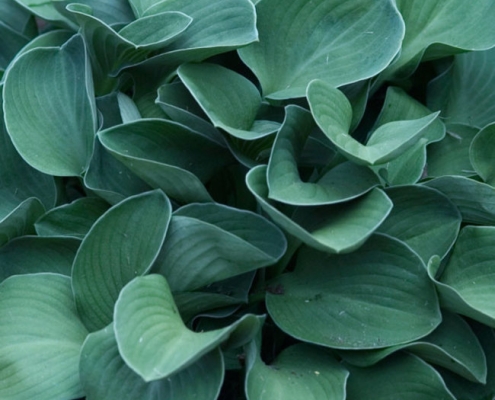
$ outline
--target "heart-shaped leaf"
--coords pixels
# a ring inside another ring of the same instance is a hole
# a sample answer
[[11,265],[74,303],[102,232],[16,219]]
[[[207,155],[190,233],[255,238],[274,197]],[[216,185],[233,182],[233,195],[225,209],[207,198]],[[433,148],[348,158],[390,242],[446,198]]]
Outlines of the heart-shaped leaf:
[[[36,48],[20,56],[13,64],[6,75],[4,87],[4,107],[6,128],[17,150],[27,163],[44,173],[57,176],[79,176],[87,169],[92,152],[96,127],[96,109],[93,96],[93,85],[84,42],[80,35],[76,35],[60,48]],[[38,133],[33,137],[32,132]]]
[[423,339],[397,346],[392,346],[381,350],[357,351],[338,351],[340,355],[350,364],[363,367],[369,366],[400,350],[405,350],[416,355],[429,362],[444,367],[473,382],[486,383],[487,370],[485,354],[476,336],[468,325],[460,316],[443,310],[442,315],[442,322],[437,329]]
[[[335,0],[319,0],[309,2],[305,0],[292,1],[289,7],[283,0],[263,0],[256,5],[258,19],[259,41],[238,51],[242,59],[253,71],[261,84],[264,96],[274,99],[284,99],[304,96],[308,83],[314,79],[321,79],[331,86],[336,87],[362,80],[375,75],[387,66],[399,50],[404,31],[404,25],[392,1],[370,2],[363,0],[345,3]],[[362,54],[366,54],[366,62],[362,62]]]
[[51,400],[57,398],[76,398],[85,395],[80,385],[78,368],[81,347],[88,332],[78,318],[71,290],[70,277],[55,274],[45,273],[10,277],[0,284],[0,397],[6,399],[30,399]]
[[387,234],[403,241],[421,257],[425,264],[434,255],[438,255],[441,259],[445,256],[455,242],[462,221],[462,217],[456,206],[444,195],[436,190],[421,186],[413,185],[409,186],[393,187],[385,190],[394,205],[389,217],[379,226],[378,231]]
[[461,176],[443,176],[426,182],[423,184],[441,192],[449,198],[458,208],[462,216],[463,222],[484,225],[495,225],[495,188],[489,185]]
[[267,166],[260,166],[252,169],[246,176],[247,186],[262,208],[278,226],[291,235],[297,238],[309,246],[319,250],[331,253],[343,253],[353,251],[363,244],[368,237],[372,234],[385,219],[392,208],[392,203],[382,190],[376,188],[367,194],[355,200],[335,205],[312,207],[300,207],[286,215],[277,208],[275,203],[268,198],[269,191],[266,180]]
[[436,119],[438,113],[430,114],[421,118],[390,122],[378,127],[369,138],[366,145],[361,144],[349,134],[352,118],[352,107],[343,93],[321,80],[315,80],[308,85],[307,95],[312,114],[318,125],[329,139],[344,156],[358,164],[365,165],[383,164],[394,159],[409,149],[422,137],[427,133],[427,129]]
[[395,355],[383,362],[368,368],[360,368],[346,365],[350,372],[347,387],[347,400],[364,400],[370,398],[370,390],[372,387],[372,395],[374,400],[387,400],[393,398],[399,398],[403,400],[456,400],[448,389],[437,371],[416,356],[405,353]]
[[[370,169],[349,162],[340,164],[322,175],[317,182],[305,182],[301,179],[298,169],[298,162],[306,142],[315,125],[311,115],[309,112],[297,106],[289,105],[286,109],[286,117],[273,145],[267,172],[267,178],[269,190],[269,198],[278,201],[294,205],[321,205],[339,203],[356,198],[369,191],[381,182]],[[349,179],[350,175],[354,179]]]
[[254,84],[242,75],[216,64],[202,63],[204,64],[182,64],[178,70],[178,75],[215,126],[224,130],[235,137],[246,140],[253,140],[276,132],[280,126],[276,121],[255,120],[261,105],[261,96]]
[[295,271],[283,274],[271,283],[278,291],[267,293],[266,302],[269,313],[275,322],[283,331],[300,340],[338,349],[376,349],[409,342],[425,336],[432,332],[442,320],[435,289],[427,274],[425,266],[419,257],[405,245],[397,240],[383,235],[374,235],[361,247],[352,253],[343,255],[330,255],[308,248],[299,254]]
[[298,344],[287,348],[281,352],[272,364],[266,365],[262,360],[259,353],[259,348],[253,340],[249,345],[245,346],[247,363],[247,370],[245,386],[248,400],[254,400],[282,398],[289,400],[298,400],[302,399],[313,400],[326,399],[345,400],[345,388],[348,372],[335,358],[330,352],[305,344]]
[[267,220],[256,214],[213,203],[193,204],[182,207],[174,213],[167,238],[162,250],[157,271],[165,276],[171,288],[175,292],[190,291],[233,276],[275,264],[282,256],[286,249],[286,240],[281,231]]
[[72,282],[77,308],[82,320],[90,331],[101,329],[112,322],[114,305],[121,289],[135,277],[147,272],[154,261],[164,241],[171,215],[171,204],[161,191],[153,191],[131,197],[109,209],[93,226],[84,239],[74,261],[72,276]]
[[73,203],[60,206],[49,211],[36,221],[35,226],[36,231],[39,236],[70,236],[83,239],[96,220],[110,207],[108,203],[101,199],[96,197],[85,197],[74,201]]
[[160,275],[155,274],[136,278],[125,287],[121,292],[115,307],[115,332],[120,354],[130,368],[136,372],[147,382],[168,377],[191,365],[203,356],[230,339],[235,340],[237,347],[251,340],[261,326],[260,319],[253,315],[246,315],[231,325],[221,329],[205,332],[193,332],[184,325],[173,300],[172,294],[164,277]]
[[464,50],[484,50],[492,47],[495,43],[495,28],[492,23],[495,13],[495,5],[489,0],[482,0],[474,7],[462,0],[433,0],[426,2],[418,3],[405,0],[397,0],[396,5],[401,14],[405,24],[405,34],[399,55],[395,61],[385,70],[381,79],[391,78],[392,77],[401,79],[407,77],[415,70],[421,59],[426,60],[438,58],[458,53]]
[[429,108],[433,110],[441,110],[444,121],[448,126],[460,124],[480,129],[491,123],[495,122],[495,105],[494,101],[495,77],[492,66],[495,62],[495,49],[483,51],[475,51],[455,56],[453,64],[447,71],[430,82],[428,86],[428,92],[427,103]]
[[226,149],[202,135],[195,133],[184,126],[170,121],[155,119],[143,119],[129,123],[121,125],[99,132],[98,136],[102,144],[111,154],[152,187],[161,189],[169,196],[180,202],[199,202],[212,201],[202,183],[210,179],[212,175],[230,162],[231,158]]
[[[102,330],[89,334],[81,351],[80,373],[82,386],[88,399],[97,400],[133,400],[137,399],[148,400],[156,399],[159,392],[161,398],[194,398],[200,392],[201,399],[212,400],[217,398],[224,375],[223,357],[219,349],[215,349],[184,370],[167,378],[150,382],[146,382],[126,365],[119,353],[112,324]],[[200,375],[205,379],[196,379]]]
[[72,264],[80,244],[80,240],[74,238],[64,237],[53,237],[49,238],[32,236],[24,236],[15,239],[9,242],[4,246],[0,248],[0,264],[2,267],[0,270],[0,282],[12,275],[28,274],[46,272],[51,272],[71,277]]

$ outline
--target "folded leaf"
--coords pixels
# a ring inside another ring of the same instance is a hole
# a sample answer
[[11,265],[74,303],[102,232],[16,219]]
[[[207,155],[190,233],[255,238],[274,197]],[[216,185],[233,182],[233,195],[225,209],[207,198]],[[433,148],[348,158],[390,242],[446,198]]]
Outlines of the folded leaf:
[[490,150],[494,148],[495,142],[495,124],[491,124],[481,129],[471,142],[470,153],[470,159],[476,173],[482,178],[484,182],[492,186],[495,186],[495,169],[493,165],[492,153]]

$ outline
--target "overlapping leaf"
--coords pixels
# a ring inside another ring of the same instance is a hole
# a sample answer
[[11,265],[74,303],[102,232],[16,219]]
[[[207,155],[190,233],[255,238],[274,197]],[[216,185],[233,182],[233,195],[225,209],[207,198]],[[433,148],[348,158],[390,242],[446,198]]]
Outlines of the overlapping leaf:
[[174,213],[169,231],[159,262],[159,266],[154,269],[166,277],[171,289],[175,292],[190,291],[230,277],[274,264],[281,258],[286,249],[286,241],[284,236],[278,228],[262,217],[251,212],[239,210],[217,204],[193,204],[182,207]]
[[114,327],[120,354],[130,368],[136,372],[147,382],[168,377],[191,365],[203,356],[229,340],[234,341],[236,346],[244,344],[253,338],[260,327],[261,323],[259,318],[252,315],[247,315],[231,325],[221,329],[205,332],[194,332],[188,329],[182,321],[174,302],[166,280],[163,276],[155,274],[136,278],[123,289],[115,306],[115,323]]
[[335,205],[315,207],[301,207],[294,210],[290,210],[288,215],[279,210],[274,202],[269,199],[269,190],[266,180],[267,166],[260,166],[252,169],[246,176],[247,186],[262,208],[278,226],[291,235],[296,237],[307,245],[319,250],[331,253],[339,253],[350,252],[361,246],[386,218],[392,208],[392,204],[390,200],[382,190],[375,188],[369,193],[355,200]]
[[[219,349],[215,349],[184,370],[167,378],[150,382],[146,382],[126,365],[119,353],[112,324],[102,330],[90,334],[84,343],[81,353],[80,371],[81,375],[81,383],[88,400],[133,400],[137,399],[150,400],[159,398],[193,398],[200,394],[200,399],[211,400],[216,399],[223,379],[224,372],[222,355]],[[199,375],[204,379],[196,379]]]
[[155,259],[163,243],[170,219],[171,213],[171,204],[161,191],[153,191],[131,197],[111,208],[95,223],[83,241],[74,261],[72,276],[72,282],[77,308],[82,320],[91,332],[103,328],[112,322],[114,305],[121,289],[136,276],[140,276],[148,271]]
[[36,48],[19,57],[11,67],[5,79],[4,96],[4,107],[6,128],[16,148],[27,163],[44,173],[57,176],[79,176],[87,169],[92,152],[96,125],[96,116],[91,73],[82,36],[76,35],[60,48]]
[[69,276],[49,274],[31,274],[12,277],[0,283],[0,397],[7,399],[30,399],[51,400],[55,398],[76,398],[85,394],[80,386],[78,366],[81,348],[87,334],[85,327],[79,320],[72,295]]
[[491,124],[480,130],[476,136],[472,139],[470,150],[470,159],[476,173],[482,178],[484,182],[492,186],[495,186],[495,168],[493,164],[492,154],[491,150],[495,144],[495,124]]
[[433,331],[441,321],[441,317],[435,289],[420,258],[404,244],[387,236],[374,235],[359,249],[349,254],[341,255],[330,255],[308,248],[299,254],[295,271],[282,275],[271,283],[276,291],[267,293],[266,303],[269,313],[277,325],[288,334],[303,341],[339,349],[376,349],[405,343],[424,337]]
[[[375,75],[385,68],[399,51],[402,38],[404,34],[404,25],[392,1],[369,2],[364,0],[344,3],[334,0],[319,0],[309,2],[305,0],[292,1],[289,7],[283,0],[264,0],[256,4],[258,18],[259,42],[239,50],[240,57],[254,72],[261,84],[264,96],[274,99],[284,99],[304,96],[308,83],[314,79],[322,79],[326,84],[335,87],[365,79]],[[366,62],[362,62],[362,53],[367,55]]]
[[186,203],[212,201],[210,196],[203,185],[213,174],[232,160],[225,148],[179,124],[169,121],[154,119],[144,119],[113,127],[98,133],[98,137],[105,148],[128,168],[152,187],[162,189],[167,195],[180,202]]
[[45,208],[39,200],[35,198],[28,198],[20,203],[20,204],[11,211],[2,216],[0,220],[0,247],[9,241],[19,236],[35,234],[35,230],[34,225],[37,219],[45,213]]
[[178,75],[210,119],[215,127],[221,128],[237,138],[248,140],[255,140],[278,131],[279,125],[276,121],[257,120],[256,116],[261,106],[261,96],[255,85],[242,75],[218,65],[206,63],[200,64],[182,64],[178,70]]
[[312,114],[318,125],[342,155],[358,164],[365,165],[373,165],[382,164],[394,159],[409,149],[424,136],[429,125],[435,121],[438,113],[434,113],[420,118],[390,122],[380,126],[374,131],[364,146],[349,134],[352,118],[352,107],[343,93],[321,80],[315,80],[308,85],[307,95]]

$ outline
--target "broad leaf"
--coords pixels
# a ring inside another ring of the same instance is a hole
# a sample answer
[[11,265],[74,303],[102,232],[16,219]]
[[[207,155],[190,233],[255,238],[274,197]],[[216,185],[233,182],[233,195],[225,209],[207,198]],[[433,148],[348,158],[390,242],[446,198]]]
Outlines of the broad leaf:
[[405,350],[416,355],[429,362],[448,369],[473,382],[486,383],[487,370],[485,354],[476,336],[466,322],[456,314],[442,311],[442,322],[434,332],[420,340],[379,350],[359,351],[339,351],[339,355],[343,357],[345,361],[353,365],[365,367],[375,364],[386,357],[400,350]]
[[474,138],[471,143],[470,152],[470,159],[476,173],[482,178],[484,182],[492,186],[495,186],[495,169],[493,164],[492,153],[489,149],[493,149],[495,142],[495,124],[491,124],[482,129]]
[[493,244],[495,237],[495,227],[489,226],[466,226],[461,231],[454,247],[453,252],[439,279],[440,283],[447,286],[456,293],[460,301],[464,303],[470,308],[476,310],[476,314],[467,313],[463,310],[457,310],[456,304],[445,304],[449,309],[479,320],[479,314],[483,315],[482,323],[495,327],[495,301],[492,288],[494,283],[495,267],[492,261],[495,256],[495,251]]
[[432,332],[442,320],[435,289],[420,258],[405,245],[397,240],[383,235],[374,235],[361,247],[352,253],[343,255],[330,255],[307,248],[299,254],[295,271],[284,274],[270,283],[280,289],[267,294],[266,302],[269,313],[277,325],[288,334],[302,341],[340,349],[376,349],[409,342],[425,336]]
[[36,16],[44,20],[52,21],[58,25],[65,27],[70,27],[77,30],[77,26],[68,18],[64,15],[62,10],[57,6],[57,1],[35,0],[13,0],[25,8],[30,12]]
[[429,365],[415,356],[404,353],[395,355],[386,361],[369,368],[359,368],[346,365],[350,372],[347,388],[347,400],[366,400],[370,398],[370,389],[374,400],[388,400],[394,398],[405,400],[456,400],[446,386],[438,372]]
[[457,207],[461,213],[464,223],[495,225],[495,188],[489,185],[461,176],[443,176],[426,182],[423,184],[441,192],[449,198]]
[[361,246],[386,218],[392,208],[392,203],[383,191],[376,188],[367,194],[351,201],[335,205],[312,207],[300,207],[285,214],[277,208],[277,204],[268,198],[269,192],[266,180],[266,166],[260,166],[252,169],[246,176],[247,186],[262,208],[278,226],[291,235],[296,237],[309,246],[319,250],[331,253],[341,253],[350,252]]
[[88,333],[78,318],[71,290],[70,277],[54,274],[31,274],[20,276],[14,276],[0,283],[0,397],[6,399],[30,399],[51,400],[57,398],[77,398],[85,394],[80,386],[78,369],[81,346]]
[[326,399],[345,400],[345,388],[348,372],[335,358],[330,352],[305,344],[299,344],[286,348],[271,365],[266,365],[262,360],[259,354],[259,348],[253,340],[249,345],[245,346],[247,362],[247,371],[245,388],[248,400],[254,400],[282,398],[288,400],[298,400],[302,399],[313,400]]
[[364,146],[349,134],[352,118],[352,107],[343,93],[321,80],[315,80],[308,85],[307,95],[312,114],[318,125],[329,139],[344,156],[358,164],[365,165],[372,165],[383,164],[396,158],[412,147],[416,142],[428,132],[427,128],[435,121],[438,113],[430,114],[421,118],[390,122],[380,126],[375,130]]
[[[336,87],[362,80],[374,76],[385,68],[399,51],[402,38],[404,34],[404,25],[392,1],[371,2],[364,0],[343,3],[336,0],[318,0],[309,2],[305,0],[292,1],[289,7],[283,0],[263,0],[256,5],[258,18],[259,42],[239,50],[240,57],[253,71],[260,82],[264,96],[274,99],[284,99],[304,96],[308,83],[314,79],[321,79],[330,86]],[[362,54],[366,54],[366,62],[363,62]]]
[[495,28],[492,23],[495,13],[495,4],[490,0],[480,0],[475,7],[463,0],[431,0],[427,2],[422,2],[406,0],[397,0],[396,5],[401,14],[405,24],[405,34],[399,56],[385,71],[380,79],[393,78],[401,79],[410,75],[416,68],[420,61],[443,57],[461,52],[465,50],[484,50],[492,47],[495,43]]
[[385,191],[394,205],[389,216],[378,229],[378,231],[387,234],[403,241],[421,257],[425,264],[434,255],[438,255],[441,259],[445,256],[455,242],[462,221],[462,217],[456,206],[444,195],[436,190],[421,186],[412,185],[390,188]]
[[261,96],[255,85],[242,75],[221,66],[207,63],[201,64],[182,64],[178,70],[178,75],[215,126],[224,130],[235,137],[246,140],[253,140],[276,132],[280,126],[276,121],[256,120],[257,114],[261,106]]
[[81,36],[76,35],[60,48],[39,48],[31,50],[17,59],[9,70],[5,79],[4,100],[5,124],[14,145],[26,162],[42,172],[57,176],[79,176],[87,169],[92,152],[96,127],[96,115],[91,74],[88,63],[85,46]]
[[104,148],[138,176],[154,188],[162,189],[167,195],[180,202],[186,203],[212,201],[210,196],[203,185],[212,175],[230,162],[231,158],[226,149],[202,135],[195,133],[184,126],[170,121],[155,119],[143,119],[126,124],[121,125],[99,132],[98,136]]
[[81,241],[74,238],[60,237],[47,238],[32,236],[25,236],[14,239],[0,249],[0,264],[2,267],[0,270],[0,281],[2,281],[10,276],[15,275],[28,274],[46,272],[51,272],[71,277],[72,264]]
[[15,238],[15,237],[27,235],[35,234],[34,225],[37,219],[45,213],[45,209],[40,201],[35,198],[27,198],[11,211],[0,217],[0,246]]
[[101,199],[96,197],[85,197],[74,201],[73,203],[60,206],[49,211],[36,221],[35,226],[36,231],[39,236],[70,236],[83,239],[92,226],[101,215],[110,207],[108,203]]
[[[205,355],[188,368],[168,378],[153,381],[148,383],[128,367],[120,356],[112,324],[102,330],[90,334],[84,343],[81,353],[80,372],[82,385],[88,400],[157,400],[165,398],[178,399],[196,398],[199,393],[203,400],[216,399],[223,380],[224,370],[223,360],[221,352],[217,349]],[[204,379],[196,379],[199,375]]]
[[171,206],[169,200],[159,191],[154,191],[131,197],[109,209],[93,226],[84,239],[74,261],[72,276],[72,282],[77,308],[82,320],[90,331],[101,329],[112,322],[114,305],[121,289],[136,276],[142,275],[148,271],[155,259],[163,243],[170,219],[171,213]]
[[495,62],[495,49],[484,51],[475,51],[455,56],[453,64],[447,71],[430,82],[428,90],[427,104],[431,110],[441,110],[441,115],[447,125],[460,124],[480,129],[495,121],[495,104],[494,100],[495,76],[492,66]]
[[[285,203],[304,206],[309,205],[321,205],[338,203],[354,199],[367,192],[380,183],[374,173],[368,168],[356,165],[350,162],[341,164],[323,174],[316,182],[305,182],[301,179],[298,168],[298,162],[305,144],[315,125],[311,115],[309,112],[297,106],[289,105],[286,109],[286,117],[273,145],[267,172],[267,181],[269,189],[269,198]],[[350,175],[354,179],[349,179]]]
[[250,340],[259,329],[261,324],[260,319],[253,315],[247,315],[231,325],[217,330],[197,333],[190,330],[183,323],[173,300],[168,284],[163,276],[155,274],[136,278],[123,289],[115,306],[115,332],[120,353],[128,366],[137,373],[147,382],[168,377],[191,365],[203,356],[227,341],[232,339],[238,347]]
[[166,277],[172,291],[177,292],[190,291],[230,277],[274,264],[281,258],[286,249],[286,241],[284,236],[278,228],[262,217],[251,212],[239,210],[218,204],[193,204],[182,207],[174,213],[166,242],[165,242],[157,271]]

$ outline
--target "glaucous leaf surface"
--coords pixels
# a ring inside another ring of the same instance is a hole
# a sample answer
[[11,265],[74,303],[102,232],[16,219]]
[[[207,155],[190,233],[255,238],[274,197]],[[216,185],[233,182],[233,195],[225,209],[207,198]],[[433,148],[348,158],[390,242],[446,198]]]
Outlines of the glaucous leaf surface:
[[147,382],[169,377],[196,362],[203,356],[229,340],[234,341],[236,346],[240,346],[251,340],[261,326],[260,319],[252,314],[246,315],[233,324],[221,329],[205,332],[195,332],[188,329],[182,321],[165,278],[157,273],[147,276],[134,278],[121,292],[115,307],[114,327],[120,354],[128,366],[137,373]]
[[495,143],[495,124],[491,124],[480,130],[472,140],[470,148],[470,160],[473,167],[477,174],[482,178],[484,182],[492,186],[495,184],[495,169],[493,165],[492,153],[490,150]]
[[[200,400],[212,400],[216,399],[224,377],[223,357],[219,349],[212,350],[189,367],[167,378],[146,382],[137,374],[126,365],[119,352],[112,324],[99,331],[89,334],[82,348],[80,365],[81,383],[85,391],[87,400],[158,400],[166,398],[181,400],[194,398]],[[197,379],[198,375],[202,379]]]
[[0,218],[0,246],[17,237],[27,235],[31,235],[35,234],[35,230],[34,225],[37,219],[41,217],[45,212],[45,208],[39,200],[35,198],[28,198],[22,202],[10,212]]
[[418,256],[400,241],[384,235],[374,235],[359,249],[349,254],[341,255],[330,255],[308,248],[300,252],[294,272],[289,272],[270,282],[272,290],[268,290],[266,301],[268,312],[278,326],[290,335],[302,341],[339,349],[376,349],[405,343],[424,337],[433,331],[442,322],[435,287],[428,277],[424,264]]
[[0,284],[0,396],[5,399],[30,399],[51,400],[57,398],[75,398],[85,395],[79,380],[79,361],[81,348],[88,332],[78,317],[72,294],[70,277],[49,273],[12,276]]
[[[264,96],[273,99],[285,99],[305,96],[306,88],[311,80],[320,79],[330,86],[337,87],[365,79],[375,75],[384,69],[399,51],[404,32],[404,25],[392,1],[369,2],[360,0],[349,3],[343,3],[336,0],[318,0],[309,2],[305,0],[292,1],[289,7],[283,0],[263,0],[256,4],[258,18],[259,42],[250,45],[238,51],[243,61],[254,73],[260,82]],[[367,54],[366,63],[362,62],[362,52]]]
[[177,292],[191,291],[225,279],[274,264],[281,258],[286,249],[286,240],[282,232],[270,222],[255,213],[240,210],[218,204],[206,203],[204,204],[192,204],[182,207],[174,212],[167,237],[163,247],[159,261],[154,270],[162,274],[166,277],[172,291]]
[[36,48],[19,57],[9,70],[5,79],[3,98],[4,98],[5,125],[15,147],[28,164],[46,174],[58,176],[79,176],[87,169],[92,152],[96,127],[96,108],[94,103],[92,77],[88,58],[86,54],[86,47],[80,35],[76,35],[59,48]]
[[171,204],[162,191],[158,190],[130,197],[111,208],[97,220],[84,239],[74,261],[72,275],[72,282],[77,308],[82,320],[90,331],[95,331],[103,328],[112,322],[114,305],[122,288],[135,277],[145,274],[151,267],[164,241],[171,215]]

